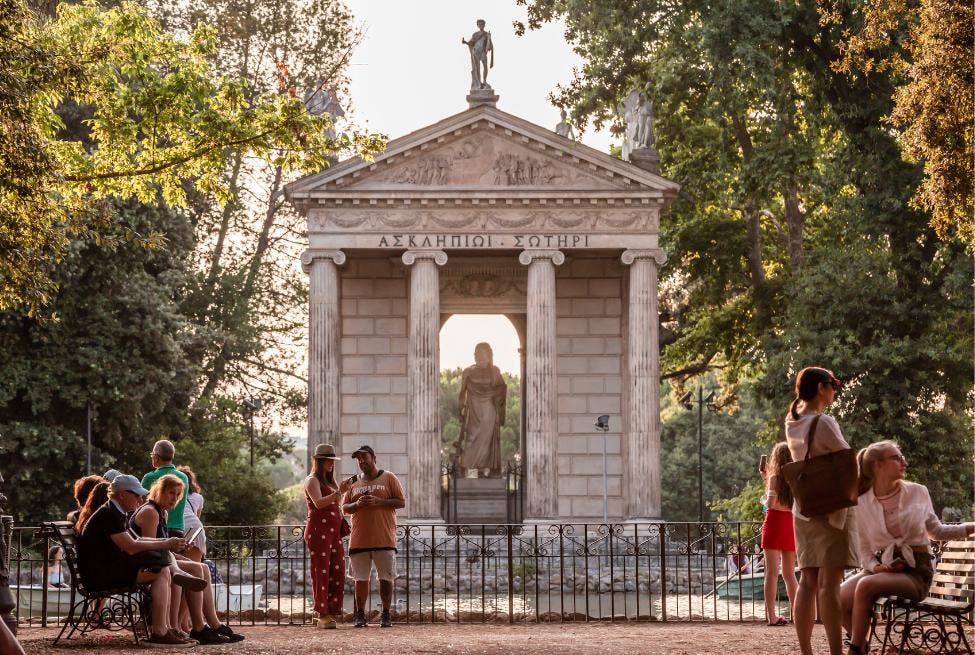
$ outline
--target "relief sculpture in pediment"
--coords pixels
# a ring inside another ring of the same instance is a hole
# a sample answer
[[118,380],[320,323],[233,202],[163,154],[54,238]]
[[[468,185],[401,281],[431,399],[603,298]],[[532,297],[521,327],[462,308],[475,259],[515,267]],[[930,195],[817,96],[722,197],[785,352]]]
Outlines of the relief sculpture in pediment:
[[451,159],[445,155],[431,155],[408,165],[396,172],[391,181],[395,183],[427,186],[436,185],[444,185],[448,183],[451,164]]
[[565,180],[565,174],[549,161],[537,158],[511,153],[500,153],[495,160],[492,169],[495,173],[494,184],[504,186],[515,186],[536,185],[540,186],[557,184]]

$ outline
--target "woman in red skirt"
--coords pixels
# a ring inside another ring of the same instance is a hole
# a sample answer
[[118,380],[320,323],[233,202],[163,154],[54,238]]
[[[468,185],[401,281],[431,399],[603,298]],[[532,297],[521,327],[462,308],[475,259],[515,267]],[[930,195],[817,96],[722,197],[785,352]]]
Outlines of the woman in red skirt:
[[344,585],[346,564],[344,548],[341,540],[343,520],[340,504],[341,498],[351,485],[351,479],[337,485],[334,478],[335,461],[339,459],[332,444],[320,444],[315,449],[311,474],[305,480],[304,487],[307,509],[307,518],[304,538],[310,558],[314,603],[314,609],[318,616],[317,628],[336,628],[336,617],[343,616]]
[[764,551],[765,566],[764,577],[764,597],[768,624],[774,626],[787,626],[788,620],[784,617],[776,615],[778,580],[780,571],[785,581],[790,607],[794,600],[799,583],[795,575],[796,553],[792,509],[793,499],[790,488],[781,472],[781,467],[792,461],[786,442],[774,445],[767,470],[761,471],[766,483],[766,492],[762,500],[767,509],[761,531],[761,545]]

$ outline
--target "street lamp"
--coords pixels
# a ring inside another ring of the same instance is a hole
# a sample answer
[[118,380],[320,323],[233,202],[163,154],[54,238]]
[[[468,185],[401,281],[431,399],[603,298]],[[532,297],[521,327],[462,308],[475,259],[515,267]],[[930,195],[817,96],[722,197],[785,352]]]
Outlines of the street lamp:
[[608,457],[607,453],[608,449],[607,443],[609,426],[609,415],[599,415],[594,422],[594,426],[596,430],[603,433],[603,497],[604,523],[608,525]]
[[254,447],[255,437],[254,416],[255,412],[261,409],[263,401],[259,398],[247,398],[242,401],[242,412],[248,417],[249,421],[250,451],[250,466],[253,470],[254,464]]
[[691,410],[693,402],[698,405],[698,436],[699,510],[699,521],[703,523],[704,519],[703,478],[703,410],[706,405],[710,411],[717,411],[717,407],[714,403],[715,392],[711,389],[705,397],[703,386],[698,386],[696,399],[694,399],[691,391],[687,391],[679,398],[678,402],[686,409]]

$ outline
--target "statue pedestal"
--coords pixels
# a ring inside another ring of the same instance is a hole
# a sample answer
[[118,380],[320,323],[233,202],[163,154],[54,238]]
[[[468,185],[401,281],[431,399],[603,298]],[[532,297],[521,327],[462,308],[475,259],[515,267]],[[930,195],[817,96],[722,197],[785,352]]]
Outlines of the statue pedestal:
[[660,157],[658,152],[653,148],[639,148],[629,152],[629,161],[638,167],[654,174],[660,174]]
[[496,106],[499,96],[490,88],[484,89],[471,89],[466,98],[468,102],[469,108],[473,108],[477,106],[484,105]]
[[455,505],[457,515],[456,522],[467,524],[502,524],[507,522],[507,516],[508,494],[506,477],[498,478],[459,478],[452,482],[451,492],[456,496],[450,500],[452,510]]

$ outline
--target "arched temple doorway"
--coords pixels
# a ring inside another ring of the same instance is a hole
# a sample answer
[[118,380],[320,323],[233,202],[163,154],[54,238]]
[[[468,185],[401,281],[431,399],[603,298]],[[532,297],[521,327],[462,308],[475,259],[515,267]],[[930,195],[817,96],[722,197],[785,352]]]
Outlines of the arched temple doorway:
[[443,480],[443,518],[450,523],[519,523],[523,516],[522,460],[524,456],[524,399],[523,386],[525,358],[523,344],[525,315],[481,314],[443,314],[440,335],[440,392]]

